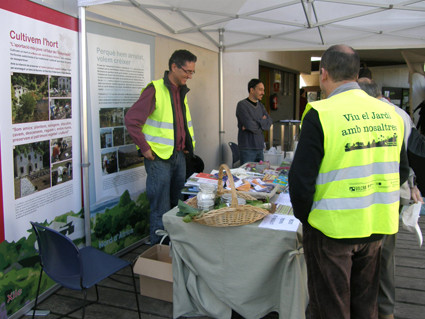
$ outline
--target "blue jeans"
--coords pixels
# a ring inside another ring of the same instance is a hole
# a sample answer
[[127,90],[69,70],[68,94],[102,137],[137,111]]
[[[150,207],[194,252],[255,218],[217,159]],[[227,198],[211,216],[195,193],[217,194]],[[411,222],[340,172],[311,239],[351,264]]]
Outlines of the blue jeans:
[[186,165],[184,153],[181,151],[174,153],[168,160],[164,160],[156,156],[154,160],[152,161],[145,159],[145,166],[147,173],[146,188],[148,197],[150,204],[150,238],[151,246],[159,242],[161,238],[154,233],[158,229],[164,229],[162,219],[162,215],[178,204],[178,200],[183,198],[181,192],[182,188],[184,187],[186,176]]
[[251,162],[259,162],[264,160],[264,157],[263,150],[255,149],[239,149],[240,157],[240,165],[243,165],[244,163]]

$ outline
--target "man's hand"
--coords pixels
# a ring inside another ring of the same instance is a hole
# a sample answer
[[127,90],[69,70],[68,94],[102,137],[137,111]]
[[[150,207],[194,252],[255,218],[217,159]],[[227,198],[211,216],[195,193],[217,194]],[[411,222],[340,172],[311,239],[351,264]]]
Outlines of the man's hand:
[[155,156],[151,149],[147,150],[146,152],[142,152],[143,155],[146,159],[150,160],[154,160]]
[[267,116],[265,115],[263,115],[262,119],[265,120],[263,119],[267,119]]
[[246,129],[243,125],[242,128],[243,131],[246,130]]
[[416,203],[421,202],[423,205],[424,203],[420,190],[416,187],[418,186],[413,186],[411,189],[411,200],[413,200],[415,204]]

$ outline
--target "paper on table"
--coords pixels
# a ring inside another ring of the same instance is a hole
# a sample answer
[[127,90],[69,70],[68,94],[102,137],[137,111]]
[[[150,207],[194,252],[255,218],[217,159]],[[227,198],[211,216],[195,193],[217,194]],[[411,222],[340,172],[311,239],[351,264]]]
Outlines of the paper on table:
[[278,204],[292,207],[292,205],[290,199],[289,193],[287,193],[281,192],[275,202],[276,205],[278,205]]
[[300,221],[292,215],[275,214],[271,214],[264,217],[264,218],[260,224],[259,227],[264,228],[266,228],[278,230],[291,231],[296,232],[300,223]]
[[276,205],[276,209],[274,213],[278,214],[289,215],[294,215],[293,212],[293,208],[290,206],[283,205],[279,204],[280,205]]

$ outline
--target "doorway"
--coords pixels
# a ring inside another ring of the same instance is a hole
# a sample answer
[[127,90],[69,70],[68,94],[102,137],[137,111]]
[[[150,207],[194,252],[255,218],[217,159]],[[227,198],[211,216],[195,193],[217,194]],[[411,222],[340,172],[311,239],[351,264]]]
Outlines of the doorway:
[[273,130],[272,134],[273,138],[272,145],[270,145],[270,136],[269,132],[265,132],[265,138],[267,149],[273,146],[281,145],[280,136],[280,120],[296,120],[297,95],[298,91],[297,86],[299,74],[298,72],[260,61],[259,70],[259,78],[264,83],[265,89],[265,93],[262,102],[273,120]]

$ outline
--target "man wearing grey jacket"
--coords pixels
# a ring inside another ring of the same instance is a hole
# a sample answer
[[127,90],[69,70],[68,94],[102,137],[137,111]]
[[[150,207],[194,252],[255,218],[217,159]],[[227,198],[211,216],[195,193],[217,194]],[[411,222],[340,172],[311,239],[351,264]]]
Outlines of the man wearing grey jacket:
[[247,162],[258,162],[264,159],[263,151],[264,147],[264,131],[269,130],[273,122],[261,101],[264,95],[264,84],[258,79],[251,79],[248,84],[248,88],[249,96],[245,99],[238,102],[236,111],[236,115],[238,122],[238,143],[240,155],[240,163],[241,165]]

